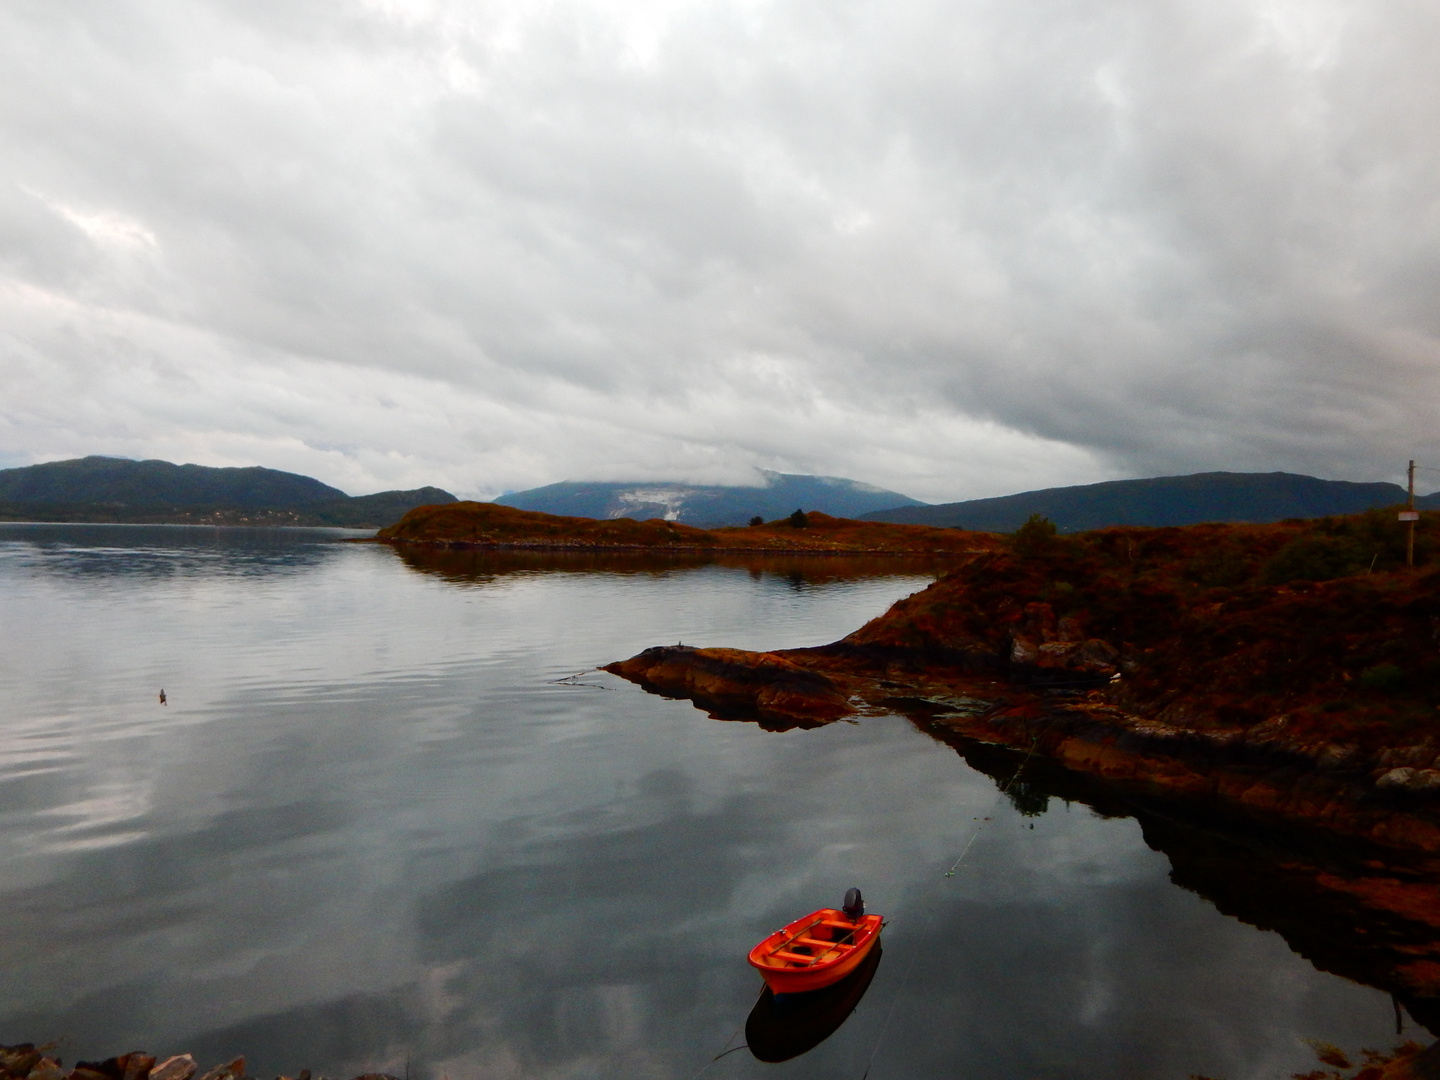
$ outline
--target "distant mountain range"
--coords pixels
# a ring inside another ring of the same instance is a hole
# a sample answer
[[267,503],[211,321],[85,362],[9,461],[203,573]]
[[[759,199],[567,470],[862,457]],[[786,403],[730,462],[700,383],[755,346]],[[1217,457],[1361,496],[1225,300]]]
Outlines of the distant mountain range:
[[[900,506],[861,515],[871,521],[953,527],[992,532],[1012,532],[1034,513],[1050,519],[1061,531],[1072,532],[1117,525],[1175,526],[1209,522],[1276,522],[1291,518],[1312,518],[1356,513],[1406,502],[1406,489],[1389,482],[1366,483],[1328,480],[1290,473],[1213,473],[1108,482],[1027,492],[1007,496],[936,505]],[[1415,500],[1419,508],[1440,509],[1439,493]]]
[[[875,521],[1011,533],[1034,513],[1048,518],[1066,533],[1114,525],[1165,526],[1213,522],[1266,522],[1357,513],[1404,503],[1407,494],[1398,484],[1325,480],[1291,473],[1212,473],[1107,482],[1026,492],[1002,497],[929,505],[891,491],[846,478],[765,472],[763,485],[732,487],[670,483],[559,483],[503,496],[495,502],[525,510],[586,518],[661,518],[701,527],[744,524],[756,515],[769,522],[799,509]],[[432,487],[353,497],[310,477],[261,467],[222,468],[95,456],[0,471],[0,520],[296,525],[328,525],[375,529],[394,523],[415,506],[458,501],[452,493]],[[1440,510],[1440,492],[1416,499],[1417,508]]]
[[310,477],[261,467],[223,468],[94,456],[0,471],[0,520],[297,525],[328,525],[375,529],[394,522],[415,506],[456,501],[454,494],[433,487],[353,497]]
[[795,509],[814,510],[836,517],[858,518],[872,511],[887,511],[925,505],[900,493],[843,478],[762,471],[766,484],[758,486],[737,487],[635,482],[629,483],[564,482],[501,496],[495,502],[520,509],[559,515],[607,519],[627,517],[639,520],[661,518],[701,527],[745,524],[756,515],[768,521],[791,514]]

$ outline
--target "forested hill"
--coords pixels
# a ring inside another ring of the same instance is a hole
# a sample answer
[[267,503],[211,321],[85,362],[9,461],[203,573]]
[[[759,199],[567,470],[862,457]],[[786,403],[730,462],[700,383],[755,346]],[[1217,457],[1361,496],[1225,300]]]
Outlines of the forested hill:
[[415,506],[456,501],[454,494],[432,487],[354,497],[310,477],[261,467],[227,468],[94,456],[0,471],[0,520],[123,522],[158,522],[379,527],[393,522]]
[[[1405,489],[1393,483],[1336,481],[1289,473],[1213,473],[1107,482],[1026,492],[1007,496],[936,505],[906,506],[864,514],[863,519],[896,523],[957,527],[980,531],[1011,532],[1033,514],[1043,515],[1067,533],[1118,525],[1151,526],[1178,526],[1210,522],[1261,523],[1349,514],[1405,502]],[[1424,508],[1440,508],[1439,493],[1416,502]]]

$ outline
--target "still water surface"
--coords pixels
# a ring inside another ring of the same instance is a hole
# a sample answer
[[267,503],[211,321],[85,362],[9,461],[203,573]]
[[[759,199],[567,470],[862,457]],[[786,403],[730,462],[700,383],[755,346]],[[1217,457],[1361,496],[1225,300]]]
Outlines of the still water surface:
[[[784,1064],[763,1064],[742,1049],[711,1065],[705,1077],[847,1077],[896,1078],[1279,1078],[1314,1066],[1309,1039],[1380,1047],[1394,1042],[1391,1002],[1380,992],[1316,970],[1277,936],[1228,917],[1171,881],[1168,858],[1148,847],[1136,822],[1054,799],[1021,813],[959,755],[899,716],[780,733],[718,720],[600,673],[564,678],[661,642],[780,648],[833,641],[931,579],[922,569],[883,564],[658,565],[464,557],[408,562],[387,547],[340,543],[341,531],[2,525],[0,549],[0,1042],[62,1038],[65,1061],[133,1050],[194,1053],[205,1065],[243,1053],[259,1077],[306,1068],[335,1077],[379,1069],[414,1078],[691,1078],[736,1036],[760,988],[743,955],[764,933],[860,884],[871,909],[890,916],[883,961],[856,1013],[818,1049]],[[991,817],[954,878],[942,877],[983,817]]]

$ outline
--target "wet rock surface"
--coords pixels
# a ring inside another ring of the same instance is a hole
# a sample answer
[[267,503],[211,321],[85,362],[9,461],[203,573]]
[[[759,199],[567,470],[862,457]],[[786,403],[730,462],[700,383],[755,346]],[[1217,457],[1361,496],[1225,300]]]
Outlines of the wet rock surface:
[[[189,1054],[175,1055],[158,1062],[155,1056],[137,1051],[99,1061],[81,1061],[66,1070],[60,1058],[54,1055],[56,1044],[37,1045],[25,1043],[12,1046],[0,1046],[0,1080],[257,1080],[247,1073],[244,1056],[214,1066],[202,1074],[195,1059]],[[388,1074],[370,1073],[353,1080],[399,1080]],[[279,1077],[275,1080],[312,1080],[310,1071],[306,1068],[292,1077]]]
[[756,653],[730,649],[701,649],[679,645],[649,648],[631,659],[607,665],[605,669],[661,694],[691,700],[716,716],[746,716],[766,721],[771,728],[818,726],[856,711],[840,686],[825,674],[803,667],[776,653]]
[[[936,718],[967,738],[1027,749],[1131,791],[1154,792],[1289,819],[1401,848],[1440,853],[1440,571],[1396,571],[1320,581],[1271,581],[1277,555],[1324,524],[1294,523],[1281,526],[1202,526],[1185,529],[1113,529],[1047,542],[1043,549],[984,553],[836,643],[815,648],[756,653],[727,649],[652,649],[607,669],[657,692],[692,700],[713,715],[798,726],[826,723],[849,714],[891,710]],[[989,704],[951,709],[960,700]],[[1214,585],[1219,565],[1228,584]]]

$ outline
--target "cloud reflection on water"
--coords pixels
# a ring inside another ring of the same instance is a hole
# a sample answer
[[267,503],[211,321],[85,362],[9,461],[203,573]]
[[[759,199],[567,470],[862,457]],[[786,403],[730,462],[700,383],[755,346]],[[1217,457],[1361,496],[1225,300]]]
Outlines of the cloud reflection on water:
[[[796,592],[786,577],[720,565],[654,573],[513,573],[477,590],[408,569],[388,549],[341,544],[281,589],[201,574],[203,601],[186,601],[196,581],[120,573],[99,593],[0,560],[6,590],[29,621],[4,625],[7,758],[0,758],[0,1028],[16,1039],[67,1035],[66,1060],[140,1047],[218,1060],[245,1052],[256,1075],[307,1067],[336,1076],[380,1068],[417,1077],[667,1077],[693,1074],[745,1017],[759,987],[743,955],[767,931],[860,883],[873,909],[891,916],[885,964],[860,1009],[816,1051],[774,1069],[794,1078],[847,1074],[872,1051],[890,1002],[899,1001],[873,1075],[1072,1076],[1260,1076],[1309,1063],[1302,1037],[1381,1045],[1390,1024],[1384,995],[1319,972],[1285,946],[1169,883],[1170,866],[1133,820],[1106,818],[1053,797],[1039,818],[1015,814],[988,777],[896,716],[780,734],[720,721],[600,675],[601,690],[552,684],[555,677],[677,635],[742,645],[805,645],[839,637],[924,578],[839,578]],[[83,850],[56,845],[56,825],[80,821],[116,842]],[[978,816],[994,817],[957,880],[940,878]],[[153,670],[182,672],[166,710],[153,703]],[[746,1076],[739,1054],[715,1066],[717,1076]]]

